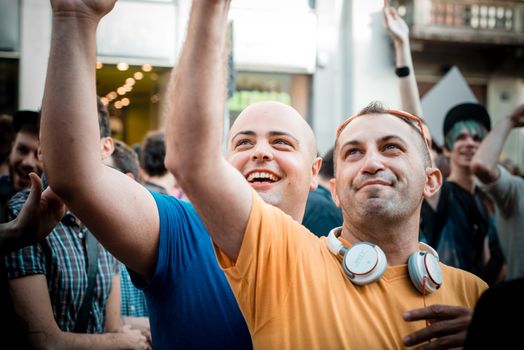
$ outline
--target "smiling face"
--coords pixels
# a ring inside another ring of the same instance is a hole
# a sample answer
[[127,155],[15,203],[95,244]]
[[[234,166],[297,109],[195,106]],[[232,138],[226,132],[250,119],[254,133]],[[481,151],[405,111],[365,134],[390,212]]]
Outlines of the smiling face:
[[22,130],[17,133],[12,149],[9,156],[9,168],[10,176],[13,187],[17,192],[22,190],[31,186],[29,174],[31,172],[41,175],[43,168],[42,162],[38,156],[38,152],[39,142],[38,135],[33,132]]
[[284,104],[273,102],[264,102],[252,105],[245,109],[239,116],[230,130],[228,145],[227,159],[235,168],[239,170],[250,184],[266,202],[278,207],[287,213],[300,212],[302,217],[309,190],[317,186],[315,177],[319,170],[321,161],[316,156],[316,147],[312,130],[302,117],[292,108]]
[[384,218],[388,220],[402,219],[417,216],[427,185],[427,161],[420,147],[425,147],[423,139],[413,128],[400,118],[387,114],[368,114],[356,118],[346,126],[339,136],[335,155],[336,161],[336,179],[332,181],[332,190],[337,204],[343,209],[344,219],[354,223]]
[[472,159],[486,134],[487,130],[480,124],[472,120],[466,120],[455,124],[451,130],[446,135],[446,154],[450,159],[451,165],[453,168],[458,167],[469,169]]

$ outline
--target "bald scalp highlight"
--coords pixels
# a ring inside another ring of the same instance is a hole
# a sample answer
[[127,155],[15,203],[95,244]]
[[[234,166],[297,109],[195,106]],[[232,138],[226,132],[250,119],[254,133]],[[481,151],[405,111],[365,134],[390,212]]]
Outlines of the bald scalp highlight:
[[[299,121],[301,130],[293,130],[293,136],[297,138],[299,142],[304,143],[308,149],[308,153],[311,157],[311,159],[315,159],[317,156],[317,152],[316,139],[313,130],[299,112],[291,106],[277,101],[264,101],[251,104],[244,109],[238,116],[233,124],[230,128],[227,138],[228,148],[231,146],[231,140],[233,136],[232,131],[234,131],[237,124],[243,119],[255,113],[262,117],[276,112],[283,118],[294,118]],[[275,129],[278,129],[278,125],[275,125]],[[260,122],[264,121],[258,120]]]

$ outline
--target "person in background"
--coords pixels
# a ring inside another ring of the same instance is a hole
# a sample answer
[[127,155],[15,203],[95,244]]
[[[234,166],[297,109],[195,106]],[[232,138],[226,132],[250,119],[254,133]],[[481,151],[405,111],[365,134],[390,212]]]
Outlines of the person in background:
[[507,280],[494,285],[482,295],[475,308],[466,339],[465,349],[495,348],[506,349],[514,348],[521,340],[521,324],[515,321],[515,310],[519,311],[524,310],[524,302],[522,296],[524,292],[524,180],[519,176],[513,175],[499,163],[499,158],[506,140],[512,130],[524,126],[524,105],[520,105],[508,116],[498,121],[482,142],[472,161],[471,167],[474,174],[480,181],[482,187],[493,200],[496,214],[497,231],[508,265]]
[[[149,349],[147,339],[137,330],[133,330],[128,326],[122,326],[120,311],[120,282],[117,262],[112,255],[98,243],[88,228],[69,209],[46,238],[39,242],[7,255],[4,262],[15,312],[27,325],[29,346],[36,348],[93,349],[99,348],[116,349]],[[108,112],[96,94],[91,101],[94,112],[98,114],[97,133],[96,138],[98,145],[95,154],[90,155],[101,160],[110,156],[114,149],[109,127]],[[7,203],[12,217],[18,217],[29,195],[29,189],[18,193]],[[59,140],[64,150],[65,137]],[[42,155],[45,160],[48,154],[43,150]],[[69,180],[73,174],[66,174]]]
[[[0,257],[3,261],[6,254],[42,240],[56,225],[65,213],[65,207],[61,200],[48,187],[43,193],[41,179],[34,173],[30,173],[31,189],[29,196],[17,218],[6,223],[0,224]],[[27,326],[15,312],[8,287],[8,282],[3,263],[0,263],[0,311],[0,338],[4,347],[11,349],[25,349],[29,347],[27,340]]]
[[[149,319],[149,315],[147,307],[146,298],[144,292],[133,285],[128,271],[124,264],[119,263],[121,299],[121,313],[124,326],[129,324],[132,328],[140,330],[146,337],[152,346]],[[139,183],[140,175],[138,156],[134,150],[122,141],[114,140],[114,151],[110,157],[103,160],[107,165],[120,171]]]
[[303,221],[303,225],[318,236],[326,236],[333,228],[341,226],[342,222],[342,214],[340,208],[337,207],[333,200],[329,189],[330,185],[330,180],[334,178],[333,159],[333,150],[332,148],[324,155],[321,168],[318,175],[318,188],[310,191],[308,197]]
[[12,115],[2,114],[4,115],[0,115],[0,177],[7,176],[9,175],[8,157],[12,147],[15,138],[15,134],[14,130],[12,126]]
[[179,199],[187,200],[187,198],[182,191],[177,185],[175,177],[165,168],[164,161],[166,152],[165,139],[165,134],[161,131],[154,131],[148,133],[145,137],[140,148],[140,166],[143,170],[142,181],[145,187],[152,191],[163,194],[170,194]]
[[33,172],[40,176],[43,170],[42,162],[38,155],[39,139],[39,113],[35,111],[21,110],[14,113],[12,121],[12,125],[15,135],[9,154],[7,162],[9,171],[9,175],[0,176],[0,223],[5,223],[8,219],[8,212],[7,203],[14,194],[30,187],[31,185],[29,174]]
[[524,181],[522,177],[510,174],[505,167],[499,164],[499,158],[506,140],[512,130],[524,126],[524,104],[508,116],[500,120],[482,142],[474,156],[471,165],[472,171],[481,183],[481,188],[492,198],[495,208],[497,231],[500,243],[508,265],[507,279],[512,279],[524,277]]

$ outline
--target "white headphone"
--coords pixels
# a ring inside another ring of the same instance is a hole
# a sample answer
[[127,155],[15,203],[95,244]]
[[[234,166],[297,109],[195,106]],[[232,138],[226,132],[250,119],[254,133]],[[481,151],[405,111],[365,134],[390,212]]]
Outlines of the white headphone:
[[[387,260],[385,255],[381,248],[372,243],[366,242],[361,242],[354,244],[347,249],[338,238],[341,232],[341,226],[331,230],[327,238],[328,249],[336,256],[343,255],[342,266],[348,278],[356,285],[365,285],[380,279],[386,270],[387,266]],[[439,289],[442,284],[442,275],[439,263],[439,258],[437,252],[431,247],[423,242],[419,242],[420,250],[410,255],[408,261],[408,270],[411,281],[417,290],[421,293],[429,294]],[[424,277],[426,281],[425,286],[423,285]]]

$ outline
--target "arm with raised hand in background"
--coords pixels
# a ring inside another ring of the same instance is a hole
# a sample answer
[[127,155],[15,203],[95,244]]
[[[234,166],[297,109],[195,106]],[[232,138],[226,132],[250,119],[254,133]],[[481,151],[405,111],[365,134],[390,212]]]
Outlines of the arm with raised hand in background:
[[512,130],[515,128],[524,126],[524,105],[522,105],[517,108],[508,116],[498,121],[497,123],[491,131],[482,142],[473,158],[471,167],[472,167],[474,173],[482,183],[487,184],[495,182],[500,177],[500,171],[497,166],[499,162],[499,158],[506,140]]
[[420,117],[422,117],[422,110],[418,87],[416,81],[411,52],[409,37],[409,29],[406,23],[399,15],[396,8],[389,6],[389,0],[384,0],[384,7],[383,9],[385,26],[392,38],[395,50],[395,58],[396,68],[407,67],[409,73],[405,76],[398,78],[401,101],[401,108],[405,111]]

